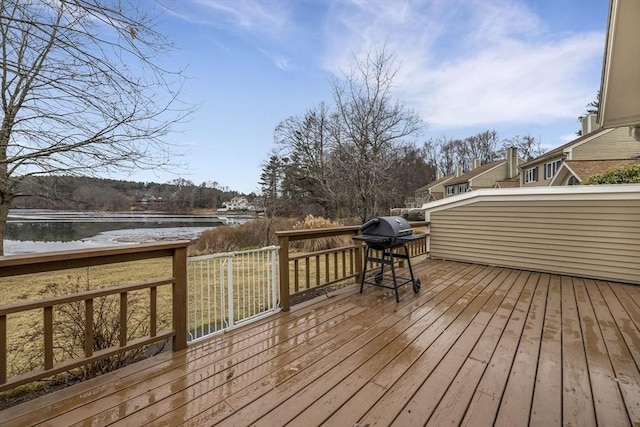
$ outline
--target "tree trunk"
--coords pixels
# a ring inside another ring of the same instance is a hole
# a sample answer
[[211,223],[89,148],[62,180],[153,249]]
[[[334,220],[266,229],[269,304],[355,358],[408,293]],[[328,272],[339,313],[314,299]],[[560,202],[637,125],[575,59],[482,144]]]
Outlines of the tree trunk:
[[11,203],[11,199],[2,198],[0,201],[0,256],[4,256],[4,238],[9,210]]

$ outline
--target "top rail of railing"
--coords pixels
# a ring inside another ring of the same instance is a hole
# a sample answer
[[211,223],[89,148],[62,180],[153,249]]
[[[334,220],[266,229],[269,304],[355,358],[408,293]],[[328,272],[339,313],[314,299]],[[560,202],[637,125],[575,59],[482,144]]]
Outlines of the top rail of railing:
[[176,249],[185,249],[189,245],[189,241],[175,241],[175,242],[143,244],[91,249],[85,249],[32,254],[21,254],[0,257],[0,277],[5,277],[85,267],[156,258],[167,256],[172,256]]
[[[360,225],[324,228],[280,231],[276,232],[279,248],[280,304],[283,311],[289,310],[291,305],[290,298],[291,294],[290,283],[290,261],[294,261],[294,268],[293,272],[296,291],[298,278],[298,260],[306,259],[305,268],[300,268],[305,274],[308,282],[310,277],[312,266],[308,259],[315,258],[315,269],[316,283],[320,282],[318,278],[324,272],[325,276],[329,276],[330,272],[334,272],[334,279],[326,281],[324,285],[337,282],[347,278],[354,278],[359,282],[362,269],[363,256],[360,243],[327,251],[314,252],[300,256],[290,257],[290,242],[339,236],[354,236],[360,234]],[[424,221],[410,221],[410,225],[415,228],[428,227],[430,222]],[[342,276],[340,276],[338,265],[339,261],[338,252],[342,252]],[[347,250],[356,252],[348,257],[354,261],[346,260],[345,254]],[[320,255],[325,255],[324,268],[320,267]],[[329,260],[331,251],[334,256],[333,261]],[[425,242],[424,251],[426,252],[428,246]],[[345,263],[351,264],[346,267]]]
[[[353,226],[345,226],[326,228],[308,229],[294,230],[278,231],[275,233],[277,237],[287,237],[289,241],[295,241],[343,235],[360,234],[360,225],[355,225]],[[409,224],[413,227],[424,227],[430,224],[428,221],[410,221]]]

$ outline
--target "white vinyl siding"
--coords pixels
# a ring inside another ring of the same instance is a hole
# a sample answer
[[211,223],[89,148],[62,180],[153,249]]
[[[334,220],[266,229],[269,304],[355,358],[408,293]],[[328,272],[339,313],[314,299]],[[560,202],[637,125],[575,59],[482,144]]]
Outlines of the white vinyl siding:
[[591,278],[640,284],[640,196],[640,185],[628,185],[544,187],[492,190],[481,189],[465,194],[464,199],[442,200],[425,211],[425,219],[430,222],[430,257]]

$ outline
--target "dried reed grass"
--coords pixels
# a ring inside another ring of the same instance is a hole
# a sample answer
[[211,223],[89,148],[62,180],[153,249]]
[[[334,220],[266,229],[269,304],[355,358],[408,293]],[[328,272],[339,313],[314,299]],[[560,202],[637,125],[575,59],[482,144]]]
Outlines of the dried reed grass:
[[[313,252],[336,248],[349,245],[352,242],[349,236],[334,236],[325,238],[303,240],[301,241],[292,242],[291,247],[306,252]],[[302,230],[324,228],[331,228],[344,226],[344,224],[338,221],[334,221],[323,217],[316,217],[312,215],[307,215],[304,220],[296,223],[292,228],[296,230]]]

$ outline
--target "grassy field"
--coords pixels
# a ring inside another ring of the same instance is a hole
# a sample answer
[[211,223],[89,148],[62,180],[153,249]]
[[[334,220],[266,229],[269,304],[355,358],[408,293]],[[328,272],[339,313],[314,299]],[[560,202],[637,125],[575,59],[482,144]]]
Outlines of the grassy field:
[[[0,287],[0,305],[5,305],[45,299],[53,296],[76,293],[82,291],[128,284],[171,275],[171,257],[156,259],[42,273],[4,278]],[[14,314],[7,316],[7,363],[10,376],[32,369],[42,363],[43,341],[40,336],[43,326],[43,311],[39,309]],[[82,344],[79,339],[69,335],[82,331],[84,318],[84,308],[80,302],[57,307],[54,311],[54,336],[55,356],[57,361],[66,360],[73,354],[82,354]],[[97,299],[94,303],[94,323],[103,325],[111,333],[109,323],[116,323],[109,318],[117,318],[119,310],[119,300],[118,295]],[[134,325],[143,322],[148,313],[149,302],[149,290],[130,292],[129,324]],[[171,322],[171,286],[161,286],[158,290],[158,306],[159,330],[168,327]],[[131,336],[144,335],[144,330],[132,330]],[[98,337],[105,340],[109,337]],[[65,322],[57,322],[63,318]],[[112,329],[118,329],[115,324]]]
[[3,278],[0,287],[0,305],[37,300],[46,297],[47,289],[53,284],[75,283],[87,289],[96,289],[147,280],[154,277],[167,276],[171,274],[171,257],[107,265],[78,269],[72,269],[53,272],[49,272]]

